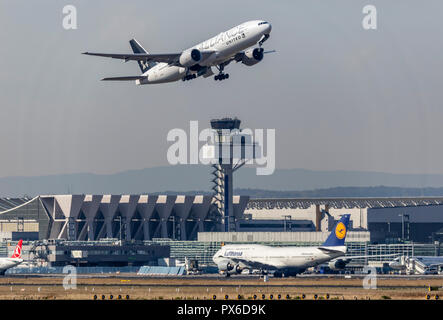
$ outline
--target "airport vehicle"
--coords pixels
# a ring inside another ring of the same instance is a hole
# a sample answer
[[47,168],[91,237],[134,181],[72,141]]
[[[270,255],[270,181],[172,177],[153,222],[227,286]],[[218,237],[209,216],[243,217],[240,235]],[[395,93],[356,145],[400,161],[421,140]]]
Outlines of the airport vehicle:
[[395,259],[389,263],[389,267],[395,270],[399,270],[400,272],[404,272],[410,274],[439,274],[443,272],[443,256],[400,256]]
[[23,259],[21,258],[22,248],[22,240],[21,238],[15,248],[14,252],[10,258],[0,258],[0,275],[4,275],[7,269],[9,269],[18,265],[22,263]]
[[[190,48],[178,53],[170,53],[150,54],[134,39],[129,41],[134,54],[115,54],[86,52],[82,54],[120,59],[126,61],[137,61],[142,74],[137,76],[130,76],[103,78],[104,81],[134,81],[138,85],[173,82],[180,80],[191,80],[201,76],[206,78],[214,74],[212,67],[218,68],[218,74],[213,78],[220,81],[229,78],[229,74],[224,74],[224,68],[232,61],[240,62],[248,66],[252,66],[262,61],[265,53],[269,53],[274,51],[265,52],[261,45],[269,38],[272,27],[269,22],[261,20],[256,20],[243,23]],[[250,48],[257,45],[259,47]]]
[[185,261],[184,265],[185,265],[186,274],[190,275],[194,275],[201,274],[201,269],[200,269],[198,264],[198,260],[193,259],[189,259],[186,257],[185,256]]
[[245,269],[260,269],[264,274],[272,270],[274,277],[291,276],[304,272],[308,268],[317,266],[328,261],[334,261],[334,263],[340,263],[339,257],[344,256],[346,252],[345,240],[350,217],[350,214],[344,214],[336,224],[326,241],[320,247],[275,247],[251,244],[233,245],[228,245],[224,246],[213,256],[213,260],[218,267],[220,272],[229,276],[232,274],[239,274]]

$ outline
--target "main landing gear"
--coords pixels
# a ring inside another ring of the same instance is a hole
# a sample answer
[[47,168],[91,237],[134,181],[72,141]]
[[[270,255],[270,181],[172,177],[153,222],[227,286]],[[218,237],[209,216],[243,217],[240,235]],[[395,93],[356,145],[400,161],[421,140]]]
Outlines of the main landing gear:
[[229,74],[220,73],[220,74],[215,76],[214,79],[215,80],[221,80],[219,81],[226,79],[230,78],[229,77]]
[[222,64],[217,67],[218,71],[219,69],[219,74],[215,76],[214,75],[214,80],[220,80],[218,81],[224,80],[229,78],[229,74],[227,74],[223,73],[224,67],[224,65]]
[[192,74],[188,75],[182,78],[182,81],[186,81],[191,80],[196,78],[196,74]]

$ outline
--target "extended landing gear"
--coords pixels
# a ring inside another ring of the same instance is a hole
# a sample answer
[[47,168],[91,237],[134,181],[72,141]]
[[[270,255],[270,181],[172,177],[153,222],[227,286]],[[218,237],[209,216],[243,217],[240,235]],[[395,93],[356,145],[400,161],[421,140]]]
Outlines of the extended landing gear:
[[263,43],[270,38],[270,35],[269,34],[265,34],[259,42],[259,47],[262,47]]
[[188,75],[182,78],[182,81],[186,81],[194,79],[197,77],[196,74],[192,74]]
[[229,79],[229,74],[227,74],[223,73],[224,67],[224,65],[222,64],[217,67],[218,71],[219,69],[219,74],[214,77],[214,80],[218,81],[217,80],[221,81],[222,80]]
[[230,78],[229,77],[229,74],[220,73],[220,74],[215,76],[214,79],[215,80],[221,80],[219,81],[226,79]]

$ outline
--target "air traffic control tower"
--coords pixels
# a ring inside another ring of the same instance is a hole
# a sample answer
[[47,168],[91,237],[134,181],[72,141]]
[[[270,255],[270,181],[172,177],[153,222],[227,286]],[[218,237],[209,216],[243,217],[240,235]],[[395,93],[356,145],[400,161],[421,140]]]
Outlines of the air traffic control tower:
[[256,155],[261,154],[258,144],[253,142],[253,135],[249,132],[244,132],[240,130],[240,120],[236,118],[225,118],[221,119],[215,119],[211,120],[211,128],[214,130],[213,145],[206,145],[206,153],[208,158],[211,158],[212,167],[214,168],[213,175],[214,204],[219,215],[223,217],[224,231],[229,232],[236,231],[236,224],[235,215],[233,207],[233,173],[249,161],[255,159]]

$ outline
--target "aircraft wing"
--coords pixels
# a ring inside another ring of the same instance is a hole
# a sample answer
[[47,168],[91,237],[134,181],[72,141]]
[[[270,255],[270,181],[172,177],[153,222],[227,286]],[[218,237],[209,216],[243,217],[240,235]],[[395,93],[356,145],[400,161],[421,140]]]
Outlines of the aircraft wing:
[[85,52],[82,54],[88,55],[106,57],[117,59],[121,59],[127,61],[133,60],[134,61],[150,61],[170,63],[178,61],[179,57],[180,57],[181,53],[164,54],[149,54],[145,53],[125,54],[119,54],[99,53]]
[[129,81],[138,80],[142,80],[148,78],[145,76],[124,76],[122,77],[113,77],[103,78],[102,81]]
[[443,266],[443,262],[441,263],[434,263],[427,266],[428,267],[436,267]]
[[[242,61],[243,57],[245,54],[245,52],[241,51],[243,52],[239,52],[233,56],[228,60],[230,62],[234,60],[237,62],[238,62]],[[268,51],[264,51],[263,54],[275,53],[278,51],[274,50],[270,50]]]
[[332,260],[344,260],[349,262],[350,261],[356,259],[370,258],[379,257],[390,257],[399,256],[399,254],[385,254],[383,255],[370,255],[352,256],[345,256],[339,257]]
[[[182,53],[175,53],[155,54],[143,53],[125,54],[99,53],[85,52],[82,54],[95,56],[106,57],[128,61],[145,61],[164,62],[164,63],[180,65],[179,60]],[[205,51],[200,51],[203,60],[210,56],[210,55],[216,51],[212,50],[207,50]]]
[[340,253],[344,254],[344,252],[340,250],[334,249],[334,247],[318,247],[318,249],[327,253]]
[[250,261],[245,259],[234,258],[230,258],[233,262],[237,264],[240,263],[243,265],[247,268],[254,269],[264,269],[266,270],[271,269],[276,269],[275,267],[271,265],[258,262],[254,261]]

